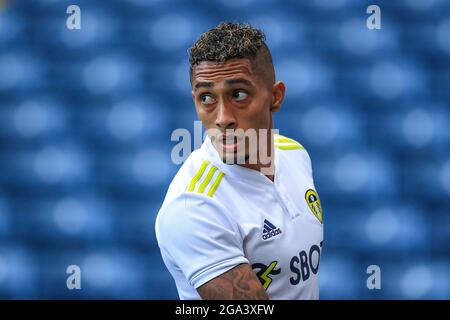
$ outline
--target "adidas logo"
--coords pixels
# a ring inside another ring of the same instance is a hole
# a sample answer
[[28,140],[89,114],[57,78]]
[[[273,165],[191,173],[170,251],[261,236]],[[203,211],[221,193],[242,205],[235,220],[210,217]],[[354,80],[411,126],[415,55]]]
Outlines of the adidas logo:
[[263,237],[262,235],[263,240],[266,240],[277,235],[281,234],[282,232],[280,228],[278,228],[271,223],[271,222],[266,219],[264,220],[263,231]]

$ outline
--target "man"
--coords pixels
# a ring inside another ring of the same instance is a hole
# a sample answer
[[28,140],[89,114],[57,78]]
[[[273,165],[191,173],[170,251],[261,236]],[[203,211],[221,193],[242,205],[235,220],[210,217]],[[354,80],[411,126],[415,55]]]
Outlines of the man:
[[318,277],[323,235],[321,206],[314,186],[310,158],[302,145],[292,139],[273,133],[273,113],[280,109],[285,93],[285,83],[276,80],[271,56],[262,32],[245,24],[223,23],[202,35],[190,49],[190,72],[193,98],[198,116],[207,131],[207,135],[201,147],[190,155],[172,181],[156,221],[156,234],[163,260],[175,280],[180,299],[319,299]]

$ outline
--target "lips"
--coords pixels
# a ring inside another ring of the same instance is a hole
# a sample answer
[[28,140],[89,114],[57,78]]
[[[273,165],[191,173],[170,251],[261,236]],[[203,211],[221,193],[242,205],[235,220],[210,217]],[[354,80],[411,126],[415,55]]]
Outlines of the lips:
[[222,139],[222,143],[225,144],[233,144],[237,142],[237,137],[235,136],[229,136],[227,137],[223,137]]
[[219,138],[218,141],[222,148],[227,151],[232,151],[236,150],[242,139],[238,139],[238,137],[236,136],[222,136],[222,138]]

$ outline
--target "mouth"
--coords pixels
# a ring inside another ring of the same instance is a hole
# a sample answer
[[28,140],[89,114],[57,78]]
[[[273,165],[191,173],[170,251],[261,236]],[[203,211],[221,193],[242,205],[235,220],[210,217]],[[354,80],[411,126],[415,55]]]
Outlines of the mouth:
[[240,143],[241,143],[242,139],[240,139],[236,136],[222,136],[221,138],[219,137],[217,141],[218,141],[218,147],[220,147],[226,152],[232,152],[237,150]]

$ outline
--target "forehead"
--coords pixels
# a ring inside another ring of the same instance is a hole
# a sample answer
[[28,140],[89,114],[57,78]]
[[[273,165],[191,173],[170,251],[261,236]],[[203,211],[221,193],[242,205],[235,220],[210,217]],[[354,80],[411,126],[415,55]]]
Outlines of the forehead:
[[194,86],[196,82],[219,82],[223,81],[227,79],[238,78],[242,78],[250,80],[256,80],[255,77],[256,76],[250,60],[245,58],[241,59],[234,59],[221,63],[206,61],[200,63],[193,68],[192,77],[192,83]]

